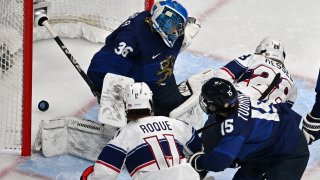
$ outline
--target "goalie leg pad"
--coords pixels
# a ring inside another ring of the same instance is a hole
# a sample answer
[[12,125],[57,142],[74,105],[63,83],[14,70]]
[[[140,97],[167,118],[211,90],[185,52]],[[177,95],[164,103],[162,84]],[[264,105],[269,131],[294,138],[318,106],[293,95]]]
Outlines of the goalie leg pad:
[[65,119],[61,119],[57,118],[52,120],[46,121],[42,120],[41,125],[41,138],[42,136],[41,142],[42,148],[42,152],[45,157],[52,157],[61,154],[66,154],[67,152],[67,127]]
[[37,137],[36,145],[38,145],[38,150],[41,143],[42,154],[46,157],[51,157],[64,154],[68,154],[88,160],[95,161],[104,147],[111,139],[117,131],[117,128],[109,126],[104,126],[100,124],[93,122],[72,117],[63,117],[50,120],[42,121],[38,135],[41,137]]
[[169,117],[174,118],[185,121],[196,128],[198,128],[202,127],[203,123],[202,118],[203,120],[203,113],[199,105],[199,96],[201,92],[202,85],[207,81],[213,77],[214,77],[214,71],[212,70],[206,70],[202,72],[191,76],[187,79],[187,81],[188,87],[191,89],[192,95],[182,104],[178,107],[172,111],[170,112]]

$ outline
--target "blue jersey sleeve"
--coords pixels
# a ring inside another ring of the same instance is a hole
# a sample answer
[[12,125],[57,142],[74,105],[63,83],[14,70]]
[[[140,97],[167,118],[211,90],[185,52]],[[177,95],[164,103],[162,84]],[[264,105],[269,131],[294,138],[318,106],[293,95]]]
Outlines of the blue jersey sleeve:
[[202,155],[199,159],[199,163],[198,164],[201,168],[216,172],[222,171],[230,166],[238,156],[239,153],[242,148],[248,134],[246,121],[241,120],[237,115],[238,114],[233,114],[227,119],[221,122],[220,129],[222,136],[218,144],[210,153]]
[[249,57],[252,55],[248,54],[250,55],[245,55],[238,57],[239,58],[233,60],[227,64],[223,67],[220,69],[226,72],[235,80],[240,78],[242,74],[244,74],[248,68],[246,64],[249,60]]
[[243,136],[226,136],[221,139],[218,145],[211,153],[202,155],[199,159],[199,160],[198,164],[201,169],[205,169],[210,171],[217,172],[222,171],[230,166],[237,156],[240,151],[245,139]]
[[127,76],[132,68],[133,64],[132,58],[139,52],[139,48],[137,45],[136,40],[134,36],[134,29],[133,31],[129,24],[128,26],[121,26],[107,37],[105,45],[101,50],[96,53],[92,59],[87,73],[90,79],[93,83],[98,91],[101,92],[103,85],[103,81],[104,77],[107,73],[111,73],[120,75]]
[[188,142],[186,144],[189,149],[194,153],[201,151],[202,151],[202,141],[201,139],[196,132],[194,128],[192,128],[192,135]]

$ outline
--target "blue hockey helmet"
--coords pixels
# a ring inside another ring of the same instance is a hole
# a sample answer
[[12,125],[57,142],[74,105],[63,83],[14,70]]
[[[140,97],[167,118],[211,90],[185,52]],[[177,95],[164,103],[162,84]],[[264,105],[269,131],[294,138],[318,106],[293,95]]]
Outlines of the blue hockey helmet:
[[217,113],[215,114],[225,113],[229,114],[236,110],[238,102],[237,92],[235,88],[232,84],[232,83],[224,79],[218,78],[213,78],[208,81],[202,86],[201,94],[199,98],[199,102],[200,106],[205,113],[208,114]]
[[161,36],[165,43],[168,47],[173,47],[174,44],[178,37],[182,35],[184,32],[188,17],[188,13],[186,9],[179,3],[177,1],[171,0],[160,0],[154,4],[151,10],[151,18],[152,24],[155,29]]

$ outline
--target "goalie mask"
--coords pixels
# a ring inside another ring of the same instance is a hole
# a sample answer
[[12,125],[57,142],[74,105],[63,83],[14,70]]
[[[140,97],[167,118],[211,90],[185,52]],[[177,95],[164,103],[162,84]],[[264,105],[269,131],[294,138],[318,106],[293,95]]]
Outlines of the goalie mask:
[[199,99],[200,101],[200,106],[203,111],[208,115],[214,113],[218,114],[223,113],[227,113],[227,114],[231,113],[236,109],[234,108],[238,103],[237,92],[232,83],[226,80],[219,78],[213,78],[208,81],[202,86],[201,94]]
[[145,109],[149,109],[151,113],[153,110],[152,92],[146,83],[142,82],[138,82],[140,83],[133,83],[128,85],[125,90],[125,94],[124,98],[125,106],[126,111],[130,110]]
[[283,45],[282,41],[273,39],[269,37],[265,38],[264,38],[257,47],[255,51],[255,54],[257,54],[265,56],[267,58],[273,59],[282,62],[280,63],[284,63],[285,57],[286,56]]
[[181,4],[176,1],[170,0],[161,0],[154,4],[151,10],[151,19],[153,28],[158,32],[168,47],[172,48],[175,42],[184,32],[188,17],[188,15],[187,11]]

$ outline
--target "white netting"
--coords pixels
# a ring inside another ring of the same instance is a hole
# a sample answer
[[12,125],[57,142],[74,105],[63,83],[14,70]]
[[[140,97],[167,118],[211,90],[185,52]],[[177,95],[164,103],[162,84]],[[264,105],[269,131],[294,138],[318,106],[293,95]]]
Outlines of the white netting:
[[[23,106],[22,102],[23,84],[23,54],[23,39],[24,7],[24,1],[29,2],[26,0],[0,0],[0,92],[0,151],[7,150],[21,150],[22,126],[22,112]],[[131,15],[137,12],[144,10],[144,0],[49,0],[44,1],[49,2],[48,13],[49,22],[58,35],[62,37],[78,38],[82,37],[94,42],[104,42],[106,36]],[[52,38],[44,27],[34,27],[33,32],[33,40]],[[36,0],[38,4],[44,0]]]
[[0,150],[16,150],[21,149],[22,113],[22,80],[23,76],[22,69],[23,65],[22,58],[22,43],[23,21],[23,0],[1,0],[0,3],[0,64],[1,68],[0,75]]
[[[82,37],[93,42],[104,42],[106,36],[117,27],[131,15],[144,10],[144,0],[44,0],[50,3],[47,14],[49,19],[49,22],[57,34],[61,37],[77,38]],[[34,27],[34,40],[52,38],[44,27]]]

